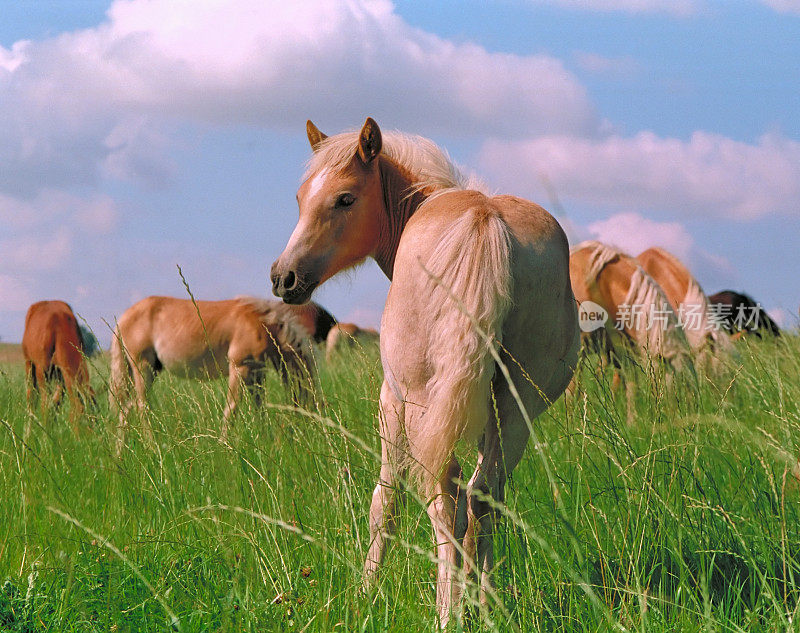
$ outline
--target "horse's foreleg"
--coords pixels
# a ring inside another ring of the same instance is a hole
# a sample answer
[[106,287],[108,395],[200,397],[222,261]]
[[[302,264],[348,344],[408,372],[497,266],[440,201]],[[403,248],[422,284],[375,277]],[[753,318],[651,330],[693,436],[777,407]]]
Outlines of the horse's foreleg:
[[398,400],[384,381],[381,392],[379,418],[382,460],[379,479],[373,493],[369,517],[370,540],[365,563],[365,582],[368,587],[375,583],[378,571],[386,553],[388,540],[395,530],[395,507],[399,490],[397,478],[398,459],[400,448],[397,443],[401,436],[403,408],[403,403]]
[[249,367],[245,365],[230,361],[229,366],[228,388],[225,408],[223,414],[223,423],[220,435],[220,441],[226,441],[230,422],[237,409],[241,392],[242,384],[248,380],[251,371]]
[[136,362],[131,361],[132,369],[132,376],[134,387],[137,408],[139,413],[140,422],[143,436],[150,440],[154,439],[152,430],[147,415],[147,392],[153,382],[155,375],[153,369],[147,360],[141,358]]

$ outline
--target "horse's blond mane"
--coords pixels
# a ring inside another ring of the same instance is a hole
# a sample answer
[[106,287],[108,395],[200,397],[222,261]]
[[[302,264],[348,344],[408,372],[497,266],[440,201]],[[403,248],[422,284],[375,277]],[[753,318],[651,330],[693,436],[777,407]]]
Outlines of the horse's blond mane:
[[623,302],[627,306],[643,306],[645,311],[639,319],[632,319],[634,336],[641,347],[656,355],[668,360],[684,355],[687,351],[686,334],[679,324],[677,316],[660,286],[639,265],[630,280],[629,290]]
[[[382,132],[382,153],[407,170],[414,178],[414,189],[419,190],[428,188],[434,191],[453,189],[473,189],[485,192],[486,186],[475,175],[465,175],[445,151],[428,138],[395,131]],[[354,157],[359,138],[359,131],[351,130],[324,139],[308,161],[303,180],[323,170],[335,172],[344,169]]]
[[[686,336],[692,348],[697,349],[701,348],[709,337],[713,340],[719,340],[719,333],[710,323],[709,316],[711,309],[709,300],[696,279],[687,268],[675,255],[660,247],[654,247],[650,250],[657,251],[660,256],[669,261],[678,269],[686,271],[688,279],[687,289],[684,297],[680,302],[684,311],[685,318],[691,318],[695,327],[685,328]],[[694,314],[698,316],[696,324]]]
[[587,240],[570,249],[571,254],[584,249],[590,249],[589,264],[585,273],[585,279],[588,285],[592,285],[605,266],[621,256],[625,256],[624,253],[603,243],[593,240]]

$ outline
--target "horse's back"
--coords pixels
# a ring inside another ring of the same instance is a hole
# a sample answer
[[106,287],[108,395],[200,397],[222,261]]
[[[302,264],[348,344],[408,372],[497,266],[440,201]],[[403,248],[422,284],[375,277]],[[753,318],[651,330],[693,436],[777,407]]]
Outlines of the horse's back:
[[228,370],[229,361],[238,364],[248,358],[259,360],[266,355],[272,340],[256,306],[239,299],[213,301],[193,300],[158,296],[153,296],[142,300],[129,308],[119,320],[119,331],[126,347],[133,357],[151,355],[164,368],[175,373],[188,376],[225,374]]
[[692,279],[691,272],[673,256],[662,249],[656,247],[652,247],[635,257],[642,267],[662,288],[673,310],[678,311],[686,296]]

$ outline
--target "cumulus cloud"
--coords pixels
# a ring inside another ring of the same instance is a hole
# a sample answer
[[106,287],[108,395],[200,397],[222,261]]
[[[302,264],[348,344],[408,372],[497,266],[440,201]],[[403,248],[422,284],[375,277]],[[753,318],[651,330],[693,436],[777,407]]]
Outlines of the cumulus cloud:
[[617,247],[635,256],[650,247],[657,246],[664,248],[682,259],[687,259],[695,241],[683,225],[677,222],[659,222],[644,217],[636,213],[622,213],[588,224],[587,229],[592,238]]
[[658,210],[686,216],[712,216],[750,220],[772,214],[800,214],[800,143],[777,135],[764,135],[753,145],[699,130],[688,141],[659,137],[650,132],[642,132],[632,137],[611,136],[600,140],[583,138],[551,136],[513,142],[493,140],[486,143],[481,152],[481,162],[485,170],[506,187],[518,190],[520,183],[529,183],[526,193],[541,197],[541,191],[535,184],[545,178],[563,199],[591,204],[615,211]]
[[565,218],[558,219],[567,233],[571,246],[585,240],[597,240],[615,247],[634,257],[651,247],[660,247],[675,255],[683,262],[700,282],[713,288],[734,285],[739,276],[736,267],[727,257],[714,253],[699,245],[683,223],[673,221],[663,222],[648,218],[638,213],[625,212],[612,215],[585,225],[577,224]]
[[249,125],[298,130],[309,116],[332,128],[360,124],[366,112],[393,126],[406,127],[425,133],[468,135],[480,132],[496,135],[556,133],[592,134],[599,125],[584,88],[559,60],[546,55],[523,56],[490,52],[475,43],[456,43],[408,25],[385,0],[301,0],[289,3],[258,0],[118,0],[109,7],[106,21],[97,27],[34,42],[19,42],[8,49],[0,48],[0,165],[0,192],[30,196],[41,186],[92,185],[107,177],[162,184],[172,175],[163,130],[166,122],[181,124],[192,121],[214,125]]

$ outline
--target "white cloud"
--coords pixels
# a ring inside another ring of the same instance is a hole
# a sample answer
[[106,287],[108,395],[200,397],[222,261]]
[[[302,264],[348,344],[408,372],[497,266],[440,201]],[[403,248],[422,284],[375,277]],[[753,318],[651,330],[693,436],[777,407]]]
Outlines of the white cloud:
[[714,216],[744,220],[757,218],[772,214],[800,214],[800,143],[775,135],[764,135],[754,145],[699,130],[688,141],[659,137],[650,132],[642,132],[632,137],[611,136],[600,140],[571,137],[545,137],[515,142],[493,140],[486,143],[481,152],[482,167],[507,189],[518,190],[521,183],[529,188],[521,193],[541,198],[543,193],[534,183],[546,179],[562,199],[581,202],[617,211],[659,210],[687,216]]
[[544,55],[522,56],[490,52],[473,43],[456,43],[408,25],[385,0],[337,0],[284,2],[257,0],[118,0],[109,8],[107,21],[98,27],[0,50],[0,165],[0,192],[30,196],[41,186],[93,185],[104,177],[141,180],[160,186],[171,174],[163,132],[166,120],[178,125],[190,121],[221,125],[252,125],[299,130],[309,116],[332,128],[358,125],[368,113],[389,127],[404,127],[431,134],[471,135],[484,132],[496,135],[558,133],[593,134],[599,125],[583,85],[557,59]]
[[637,14],[642,13],[663,13],[680,17],[685,17],[695,14],[704,3],[702,0],[529,0],[534,4],[548,4],[561,6],[571,9],[602,12],[621,12]]
[[568,221],[559,220],[567,232],[572,246],[586,239],[597,240],[616,247],[634,257],[651,247],[661,247],[678,257],[699,280],[723,285],[732,283],[738,275],[734,264],[727,258],[708,251],[698,246],[694,238],[685,226],[679,222],[661,222],[645,217],[639,213],[617,213],[604,219],[592,222],[585,226],[576,225]]
[[634,256],[651,247],[658,246],[663,248],[674,254],[681,259],[687,259],[694,244],[694,240],[685,227],[677,222],[658,222],[644,217],[635,213],[624,213],[614,215],[606,219],[593,222],[586,227],[591,238],[617,247]]

